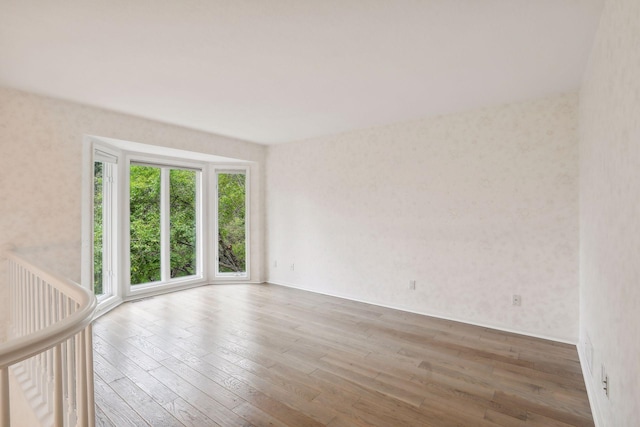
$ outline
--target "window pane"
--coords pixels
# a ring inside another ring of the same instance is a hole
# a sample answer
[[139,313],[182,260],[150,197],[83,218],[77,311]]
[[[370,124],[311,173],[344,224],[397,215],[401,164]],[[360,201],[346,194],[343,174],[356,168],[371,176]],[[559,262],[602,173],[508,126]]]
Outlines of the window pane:
[[196,274],[196,256],[197,252],[196,237],[196,171],[172,169],[170,173],[170,204],[169,208],[170,216],[170,278],[188,276]]
[[103,192],[103,162],[94,162],[94,204],[93,208],[94,216],[94,237],[93,260],[94,264],[93,273],[93,280],[94,292],[97,296],[103,294]]
[[218,173],[218,254],[219,258],[218,271],[222,273],[246,273],[245,229],[245,215],[246,175],[242,173]]
[[161,169],[157,167],[135,165],[131,165],[130,170],[130,224],[131,284],[133,285],[157,281],[161,281],[161,248],[160,244],[161,234]]

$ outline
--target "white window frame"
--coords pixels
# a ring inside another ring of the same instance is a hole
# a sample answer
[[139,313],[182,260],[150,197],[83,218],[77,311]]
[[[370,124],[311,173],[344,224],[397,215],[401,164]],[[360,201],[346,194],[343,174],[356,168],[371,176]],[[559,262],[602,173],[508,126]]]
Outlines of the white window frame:
[[[98,303],[113,297],[117,288],[117,225],[118,208],[117,185],[118,158],[117,153],[112,152],[104,147],[95,147],[92,151],[93,157],[92,165],[95,169],[95,162],[101,162],[103,166],[102,172],[103,176],[102,187],[103,198],[102,217],[102,222],[103,232],[107,229],[107,233],[103,233],[102,266],[103,272],[102,284],[103,294],[97,295]],[[92,255],[91,273],[92,281],[92,288],[94,285],[93,280],[95,273],[95,260]],[[92,205],[92,219],[94,212],[94,200],[95,194],[92,190],[91,207]],[[94,234],[92,226],[91,241],[93,255]]]
[[[108,145],[103,144],[98,140],[90,136],[85,136],[83,142],[83,157],[89,161],[83,162],[83,178],[82,202],[84,215],[82,215],[82,227],[83,233],[81,256],[82,260],[81,275],[83,285],[93,292],[94,288],[94,190],[94,170],[96,161],[111,160],[114,165],[106,169],[111,169],[113,182],[109,183],[110,193],[111,229],[111,233],[103,238],[111,239],[109,254],[103,249],[103,271],[107,266],[111,271],[108,282],[103,281],[103,294],[97,296],[98,302],[98,312],[105,312],[121,303],[122,297],[120,282],[120,264],[119,260],[121,243],[119,233],[121,218],[119,206],[121,206],[120,188],[122,152]],[[103,216],[107,210],[103,205]]]
[[[117,288],[117,228],[118,205],[117,196],[117,162],[102,162],[103,184],[102,188],[103,196],[102,220],[103,234],[102,265],[103,272],[102,287],[103,293],[97,296],[98,302],[101,302],[113,296],[114,292]],[[92,278],[94,276],[95,258],[92,264]],[[94,164],[98,161],[100,159],[95,159]],[[103,233],[106,229],[107,233]]]
[[[81,261],[81,284],[88,289],[93,289],[93,231],[94,223],[93,208],[95,149],[117,157],[117,172],[114,177],[114,251],[113,263],[114,277],[111,296],[99,297],[98,316],[118,306],[122,302],[206,284],[250,283],[252,267],[251,260],[255,250],[250,233],[252,222],[250,200],[256,200],[257,195],[252,194],[251,186],[253,162],[214,155],[85,134],[82,144],[82,238]],[[201,170],[199,194],[198,218],[200,230],[198,245],[198,276],[180,277],[167,282],[156,282],[150,286],[140,285],[130,286],[129,174],[130,161],[172,167],[183,167]],[[225,273],[216,275],[218,261],[217,220],[217,172],[243,172],[246,178],[245,222],[246,244],[246,274]]]
[[[202,202],[206,187],[205,182],[207,165],[204,163],[188,161],[160,156],[141,155],[136,153],[129,153],[125,156],[126,172],[126,188],[124,194],[125,200],[124,219],[122,230],[124,243],[122,264],[125,272],[125,296],[134,296],[160,290],[172,289],[201,283],[205,281],[206,275],[206,264],[204,260],[204,248],[206,232],[206,225],[204,221],[206,204]],[[132,285],[130,272],[131,264],[130,239],[130,168],[132,164],[144,165],[161,168],[161,281]],[[170,265],[169,220],[170,216],[169,207],[169,169],[187,169],[197,171],[196,184],[196,274],[184,277],[174,278],[169,278]]]
[[[211,175],[212,183],[212,194],[211,201],[214,223],[210,239],[212,247],[212,265],[211,269],[214,273],[214,283],[218,283],[242,281],[250,281],[251,273],[251,238],[250,234],[251,214],[250,204],[251,194],[250,184],[251,180],[250,171],[250,167],[246,165],[214,165]],[[222,173],[233,173],[245,175],[245,273],[228,273],[219,271],[219,256],[218,233],[219,228],[218,213],[218,176]]]

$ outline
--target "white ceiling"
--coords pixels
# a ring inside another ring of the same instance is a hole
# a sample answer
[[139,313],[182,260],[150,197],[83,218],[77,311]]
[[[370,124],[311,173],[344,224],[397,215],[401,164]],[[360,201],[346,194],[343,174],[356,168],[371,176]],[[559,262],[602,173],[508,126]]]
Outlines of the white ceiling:
[[578,89],[598,22],[602,0],[130,0],[0,0],[0,85],[30,91],[260,143],[279,143],[502,103],[519,101]]

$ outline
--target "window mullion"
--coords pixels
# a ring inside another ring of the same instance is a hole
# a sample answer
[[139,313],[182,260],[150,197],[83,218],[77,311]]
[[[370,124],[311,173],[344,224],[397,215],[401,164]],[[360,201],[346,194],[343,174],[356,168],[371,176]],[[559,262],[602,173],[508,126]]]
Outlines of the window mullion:
[[197,268],[195,272],[198,275],[203,275],[204,270],[203,255],[203,242],[204,238],[203,225],[202,221],[204,213],[202,198],[202,172],[198,172],[196,175],[195,189],[196,191],[195,202],[196,216],[195,214],[196,222],[196,262]]
[[103,294],[107,295],[111,295],[112,291],[113,269],[112,255],[113,247],[112,234],[113,226],[112,222],[113,210],[113,203],[112,199],[113,189],[113,168],[111,163],[103,163],[103,252]]
[[161,243],[161,278],[162,282],[167,282],[170,277],[170,211],[170,200],[169,187],[170,181],[168,168],[162,168],[161,171]]

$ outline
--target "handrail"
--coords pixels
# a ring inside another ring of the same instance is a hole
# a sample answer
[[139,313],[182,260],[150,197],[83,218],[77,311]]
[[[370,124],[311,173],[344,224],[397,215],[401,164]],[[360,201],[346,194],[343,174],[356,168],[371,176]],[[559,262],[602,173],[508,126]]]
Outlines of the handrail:
[[[40,421],[57,426],[93,426],[95,422],[93,391],[93,357],[91,324],[98,303],[93,293],[74,282],[45,270],[13,252],[5,253],[9,268],[13,332],[8,341],[0,344],[0,427],[8,427],[11,423],[9,372],[10,366],[16,376],[20,375],[20,388],[36,392],[28,394],[44,403],[48,411],[40,414],[50,421]],[[31,400],[32,407],[42,407],[40,403]]]
[[6,258],[24,266],[41,277],[48,280],[51,285],[76,300],[80,305],[80,309],[70,316],[54,324],[25,336],[14,338],[0,345],[0,369],[12,365],[49,349],[62,342],[82,330],[92,322],[97,305],[97,300],[91,292],[72,281],[43,270],[32,263],[11,252],[6,254]]

